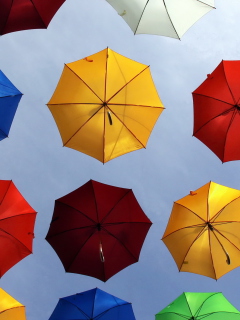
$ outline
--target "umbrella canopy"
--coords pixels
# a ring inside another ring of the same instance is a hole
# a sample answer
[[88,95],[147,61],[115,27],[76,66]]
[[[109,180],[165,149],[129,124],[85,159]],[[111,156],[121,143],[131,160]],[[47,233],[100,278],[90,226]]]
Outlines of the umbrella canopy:
[[0,277],[18,262],[27,256],[32,253],[32,244],[34,236],[33,230],[36,216],[36,212],[34,210],[27,202],[20,193],[12,181],[0,180]]
[[97,288],[90,290],[70,296],[62,298],[60,298],[58,303],[52,314],[48,320],[59,320],[86,319],[98,320],[96,319],[107,320],[136,320],[133,312],[131,303],[125,301],[120,299]]
[[205,0],[201,1],[197,0],[136,0],[132,1],[126,0],[107,0],[107,1],[127,23],[135,34],[152,34],[170,37],[180,39],[183,35],[193,24],[207,13],[214,8],[214,0]]
[[223,319],[225,320],[240,319],[240,313],[224,296],[221,292],[205,293],[186,292],[181,295],[165,308],[155,315],[155,320],[179,320],[183,319],[187,320],[194,320],[207,319],[216,320]]
[[159,116],[164,108],[154,85],[150,72],[149,66],[136,62],[121,55],[108,48],[104,50],[81,60],[65,65],[63,72],[56,89],[48,104],[48,106],[55,120],[61,135],[64,146],[75,149],[93,157],[104,163],[126,153],[146,147],[147,142],[153,128]]
[[66,0],[4,0],[0,0],[0,35],[8,33],[22,30],[33,29],[38,29],[47,28],[51,20],[57,11],[60,7]]
[[140,207],[131,189],[120,188],[104,184],[91,180],[74,191],[55,201],[55,206],[51,224],[46,239],[55,250],[62,262],[64,267],[67,272],[78,273],[91,276],[99,279],[105,281],[124,268],[138,261],[142,245],[149,229],[151,225],[151,222]]
[[172,255],[180,271],[196,273],[217,279],[233,269],[240,266],[240,217],[239,213],[240,201],[240,190],[230,188],[211,182],[210,182],[195,191],[191,191],[190,194],[174,203],[171,215],[166,229],[162,239]]
[[10,81],[4,74],[0,69],[0,140],[2,140],[8,136],[11,126],[14,117],[20,100],[22,96],[22,94]]
[[0,320],[26,320],[25,310],[25,306],[16,300],[1,288],[0,289]]
[[218,156],[221,161],[224,162],[235,160],[240,160],[240,134],[239,130],[240,122],[240,60],[236,61],[222,61],[212,73],[208,75],[207,79],[193,92],[194,114],[194,126],[193,135],[201,141]]

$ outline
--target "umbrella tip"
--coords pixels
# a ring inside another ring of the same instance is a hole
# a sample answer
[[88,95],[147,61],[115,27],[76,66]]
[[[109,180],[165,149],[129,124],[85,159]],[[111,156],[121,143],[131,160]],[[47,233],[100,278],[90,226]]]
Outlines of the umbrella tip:
[[197,195],[197,192],[193,191],[189,191],[191,192],[188,194],[192,195],[190,196]]

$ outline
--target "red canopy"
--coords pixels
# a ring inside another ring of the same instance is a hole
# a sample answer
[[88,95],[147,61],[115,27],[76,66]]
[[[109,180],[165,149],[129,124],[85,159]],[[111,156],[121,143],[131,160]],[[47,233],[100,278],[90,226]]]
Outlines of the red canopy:
[[194,112],[194,130],[193,135],[201,141],[219,157],[222,162],[225,162],[235,160],[240,160],[240,75],[240,61],[222,61],[218,66],[197,89],[193,92]]
[[54,249],[63,263],[64,267],[67,272],[78,273],[91,276],[99,279],[105,281],[124,268],[138,261],[142,245],[149,229],[151,225],[151,222],[140,207],[132,191],[133,190],[111,186],[91,180],[74,191],[55,201],[55,206],[51,224],[46,239]]
[[17,31],[31,29],[38,29],[47,28],[51,20],[57,11],[60,7],[66,0],[0,0],[0,33],[1,35],[12,32]]
[[30,206],[17,189],[12,181],[0,180],[0,278],[13,266],[28,255],[32,253],[32,244],[34,236],[33,230],[35,222],[36,214],[35,210]]

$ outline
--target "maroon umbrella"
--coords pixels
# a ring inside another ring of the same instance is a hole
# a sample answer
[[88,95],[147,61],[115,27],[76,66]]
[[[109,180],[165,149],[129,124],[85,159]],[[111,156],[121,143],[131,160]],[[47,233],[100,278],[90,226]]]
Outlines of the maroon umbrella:
[[91,276],[106,281],[115,274],[126,267],[138,261],[143,242],[152,223],[145,214],[138,203],[131,189],[121,188],[104,184],[91,180],[74,191],[55,201],[55,206],[51,224],[46,239],[54,249],[62,262],[64,267],[67,272],[77,273]]
[[38,29],[47,28],[51,20],[57,11],[66,0],[0,0],[0,35],[8,33],[22,30],[33,29]]

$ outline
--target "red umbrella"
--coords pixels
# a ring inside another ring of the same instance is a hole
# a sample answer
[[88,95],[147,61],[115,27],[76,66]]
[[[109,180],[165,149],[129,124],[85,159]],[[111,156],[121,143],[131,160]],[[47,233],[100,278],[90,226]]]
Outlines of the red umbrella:
[[91,180],[74,191],[55,201],[55,206],[51,224],[46,239],[54,249],[62,262],[64,267],[67,272],[77,273],[91,276],[106,281],[115,274],[126,267],[138,261],[142,245],[149,229],[152,223],[145,214],[138,203],[131,189],[120,188],[104,184]]
[[218,156],[221,161],[224,162],[235,160],[240,160],[240,84],[240,61],[222,61],[217,67],[197,89],[193,92],[194,112],[194,130],[193,135],[201,141]]
[[34,228],[36,213],[32,207],[27,202],[20,193],[12,181],[0,180],[0,278],[13,266],[28,255],[32,253],[32,244],[34,236],[33,230]]
[[22,30],[33,29],[40,29],[47,28],[51,20],[57,11],[66,0],[0,0],[0,34],[2,35],[8,33]]

